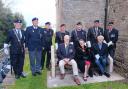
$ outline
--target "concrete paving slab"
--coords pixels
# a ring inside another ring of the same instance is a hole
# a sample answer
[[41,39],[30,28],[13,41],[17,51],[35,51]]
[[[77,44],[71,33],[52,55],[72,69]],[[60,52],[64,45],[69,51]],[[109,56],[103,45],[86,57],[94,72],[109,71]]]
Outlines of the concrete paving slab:
[[[50,76],[50,72],[48,72],[47,80],[47,84],[48,88],[59,87],[66,86],[70,86],[75,85],[77,84],[73,81],[73,77],[72,74],[68,74],[70,73],[66,74],[66,75],[64,79],[65,80],[60,80],[60,75],[57,74],[55,78],[53,78]],[[112,73],[110,78],[107,78],[107,77],[103,75],[104,76],[94,76],[93,78],[89,77],[88,79],[89,80],[85,82],[82,78],[82,74],[80,74],[79,78],[82,84],[86,84],[93,83],[103,82],[114,81],[123,80],[124,78],[118,74],[114,72]]]

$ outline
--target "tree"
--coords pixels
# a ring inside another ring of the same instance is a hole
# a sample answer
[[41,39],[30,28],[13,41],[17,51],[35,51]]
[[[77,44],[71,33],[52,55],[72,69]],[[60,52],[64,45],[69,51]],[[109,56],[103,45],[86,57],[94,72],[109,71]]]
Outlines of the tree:
[[[26,24],[26,23],[22,14],[17,12],[18,13],[12,13],[11,9],[9,9],[11,8],[7,6],[7,8],[2,1],[3,0],[0,0],[0,48],[1,48],[6,37],[7,32],[8,30],[13,28],[13,21],[16,19],[21,19],[23,22],[23,28],[25,28]],[[7,5],[9,5],[8,3]]]

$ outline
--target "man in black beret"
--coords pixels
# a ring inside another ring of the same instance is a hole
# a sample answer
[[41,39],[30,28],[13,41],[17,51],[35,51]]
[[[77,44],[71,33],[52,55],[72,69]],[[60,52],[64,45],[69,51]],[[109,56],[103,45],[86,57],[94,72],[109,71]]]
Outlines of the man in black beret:
[[97,42],[97,36],[102,35],[104,36],[104,33],[103,28],[100,27],[100,21],[99,20],[95,20],[94,22],[94,26],[89,28],[88,30],[87,37],[88,42],[87,43],[89,46],[90,48],[91,46],[92,45]]
[[21,77],[25,78],[26,77],[23,73],[23,68],[24,62],[25,52],[24,48],[25,38],[24,30],[21,30],[22,26],[22,20],[16,19],[13,24],[14,24],[14,28],[8,32],[7,37],[4,44],[4,51],[7,55],[9,52],[7,49],[8,45],[11,44],[10,49],[10,55],[11,65],[13,68],[16,80],[17,79],[19,79]]
[[81,22],[77,22],[79,23],[76,23],[76,27],[71,33],[71,43],[73,43],[75,47],[75,50],[79,45],[79,40],[82,39],[86,42],[86,31],[84,30],[83,29],[82,23]]
[[51,51],[52,39],[54,32],[52,28],[51,27],[51,23],[50,22],[46,22],[45,24],[44,33],[44,41],[45,43],[42,57],[41,62],[41,66],[43,71],[45,59],[46,54],[47,54],[46,63],[46,67],[49,71],[50,70],[50,66],[51,56]]
[[107,42],[109,50],[109,55],[110,63],[112,61],[110,68],[110,72],[114,71],[113,70],[113,61],[115,53],[116,48],[116,44],[118,40],[118,34],[119,34],[117,29],[115,28],[114,28],[113,24],[114,26],[114,22],[109,22],[107,28],[106,30],[105,28],[105,34],[104,32],[105,36],[105,41]]
[[32,19],[32,23],[33,25],[26,28],[26,35],[25,33],[26,39],[26,48],[28,48],[30,61],[30,66],[32,73],[33,76],[37,76],[35,75],[37,74],[41,75],[41,60],[42,50],[44,46],[43,38],[44,39],[43,33],[43,29],[42,28],[38,26],[38,17],[37,19],[36,17]]

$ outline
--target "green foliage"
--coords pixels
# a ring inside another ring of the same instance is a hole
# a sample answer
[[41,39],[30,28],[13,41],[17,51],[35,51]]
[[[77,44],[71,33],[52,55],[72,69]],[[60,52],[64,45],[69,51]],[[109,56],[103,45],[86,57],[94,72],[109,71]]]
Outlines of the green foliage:
[[11,8],[6,8],[4,5],[4,3],[2,3],[2,0],[0,0],[0,48],[1,48],[4,41],[6,37],[7,32],[8,30],[13,28],[14,26],[13,27],[13,22],[15,19],[19,19],[23,20],[23,30],[25,28],[26,24],[26,23],[24,19],[23,15],[17,12],[18,13],[11,13],[13,12],[9,9]]

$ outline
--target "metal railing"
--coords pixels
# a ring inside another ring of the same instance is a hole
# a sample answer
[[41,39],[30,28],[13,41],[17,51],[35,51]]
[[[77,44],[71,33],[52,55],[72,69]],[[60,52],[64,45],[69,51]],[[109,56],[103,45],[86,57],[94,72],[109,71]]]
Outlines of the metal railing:
[[[0,83],[2,83],[7,74],[10,70],[11,69],[10,60],[10,55],[8,54],[9,55],[5,54],[4,50],[5,48],[2,48],[0,51]],[[8,49],[10,48],[8,47],[6,48]]]

